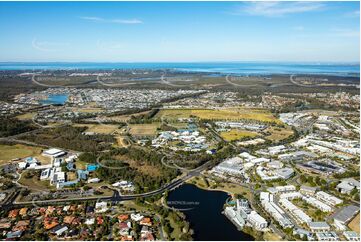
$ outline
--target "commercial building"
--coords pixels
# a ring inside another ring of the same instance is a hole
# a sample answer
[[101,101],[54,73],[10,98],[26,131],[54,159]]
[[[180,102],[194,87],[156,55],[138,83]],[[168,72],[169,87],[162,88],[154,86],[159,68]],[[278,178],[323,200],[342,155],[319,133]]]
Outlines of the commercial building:
[[348,241],[360,241],[360,236],[357,232],[353,231],[344,231],[343,234]]
[[279,201],[282,206],[287,210],[295,217],[297,221],[301,223],[301,224],[306,223],[306,224],[312,222],[312,218],[310,217],[300,209],[287,199],[280,199]]
[[326,232],[330,230],[330,225],[325,222],[319,221],[321,222],[309,222],[308,225],[312,232]]
[[316,198],[320,199],[322,201],[331,206],[335,206],[342,203],[343,201],[340,199],[334,196],[322,191],[318,191],[316,194]]
[[251,211],[247,218],[248,222],[257,230],[261,230],[268,227],[267,226],[268,224],[266,220],[255,211]]
[[273,202],[273,195],[266,192],[262,192],[261,199],[261,203],[265,210],[279,223],[281,227],[286,228],[291,228],[294,226],[292,222],[287,218],[285,212],[277,205]]
[[316,233],[316,237],[318,241],[338,241],[339,239],[339,238],[335,232],[333,231],[329,231],[331,232],[318,232]]
[[360,182],[352,178],[345,178],[347,179],[343,179],[336,187],[339,192],[343,194],[349,194],[355,189],[359,190],[360,188]]
[[309,195],[312,196],[316,193],[317,189],[316,187],[304,186],[303,184],[300,188],[300,192],[305,195]]
[[306,202],[312,206],[317,208],[321,210],[323,212],[330,212],[334,210],[328,205],[322,202],[311,196],[305,195],[307,196],[302,196],[302,199]]
[[344,225],[347,225],[349,221],[351,221],[353,218],[360,210],[359,206],[351,205],[347,205],[349,206],[344,207],[336,213],[334,217],[334,221],[336,222],[336,221]]

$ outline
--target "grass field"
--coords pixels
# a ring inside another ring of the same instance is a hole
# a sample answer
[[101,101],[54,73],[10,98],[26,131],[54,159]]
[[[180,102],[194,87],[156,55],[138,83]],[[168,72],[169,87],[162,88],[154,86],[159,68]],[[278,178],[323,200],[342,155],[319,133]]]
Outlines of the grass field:
[[224,120],[240,120],[242,119],[255,120],[263,122],[273,122],[280,123],[281,121],[274,117],[272,113],[267,110],[263,109],[241,108],[232,108],[228,109],[219,109],[215,110],[211,109],[164,109],[159,111],[155,117],[158,118],[162,118],[170,120],[181,118],[188,118],[192,116],[197,117],[201,119]]
[[31,120],[34,116],[36,113],[32,112],[28,112],[30,113],[26,113],[16,116],[17,119],[22,120]]
[[72,108],[72,111],[76,112],[85,113],[98,113],[104,111],[102,108],[98,108],[94,107],[96,108],[88,107],[90,108]]
[[86,133],[87,132],[92,132],[100,134],[110,134],[117,130],[118,130],[118,125],[104,124],[75,124],[74,127],[87,127]]
[[160,123],[153,123],[149,124],[131,124],[129,125],[130,131],[131,134],[137,136],[152,136],[156,134],[157,128],[161,127],[160,126]]
[[77,178],[77,174],[74,172],[68,172],[66,173],[67,181],[70,181],[78,179]]
[[28,187],[31,190],[39,191],[40,190],[44,190],[48,191],[50,187],[49,181],[40,181],[38,176],[34,175],[33,177],[29,178],[25,178],[26,173],[32,172],[30,171],[26,171],[24,172],[23,172],[20,181],[19,179],[19,183],[23,185]]
[[[38,147],[28,146],[20,144],[15,144],[17,145],[0,145],[0,164],[2,164],[16,158],[23,158],[31,156],[38,158],[42,155],[41,154],[42,149]],[[41,161],[47,161],[47,157],[42,157],[44,158],[40,158]]]
[[263,239],[266,241],[280,241],[282,238],[277,235],[277,234],[270,232],[265,232],[263,236]]
[[264,138],[267,138],[268,140],[275,141],[280,141],[287,138],[292,135],[293,135],[294,132],[293,131],[290,127],[285,128],[273,127],[271,126],[264,131],[272,133]]
[[360,213],[358,213],[358,214],[348,225],[352,230],[358,233],[360,233]]
[[258,134],[255,132],[253,132],[245,130],[235,129],[231,129],[230,131],[220,132],[220,135],[224,140],[229,141],[239,140],[241,139],[250,137],[251,138],[256,137]]
[[122,115],[118,115],[114,116],[106,117],[107,120],[112,120],[118,122],[126,122],[130,120],[132,116],[136,117],[142,115],[148,114],[151,111],[145,111],[141,112],[132,114]]
[[130,167],[135,169],[142,173],[142,174],[147,175],[154,177],[160,176],[161,175],[160,170],[156,167],[151,165],[143,164],[139,164],[137,161],[129,159],[127,156],[117,156],[116,159],[123,161],[128,164],[129,164]]
[[118,147],[128,147],[130,144],[126,137],[124,136],[116,136],[116,141],[117,141],[114,145]]

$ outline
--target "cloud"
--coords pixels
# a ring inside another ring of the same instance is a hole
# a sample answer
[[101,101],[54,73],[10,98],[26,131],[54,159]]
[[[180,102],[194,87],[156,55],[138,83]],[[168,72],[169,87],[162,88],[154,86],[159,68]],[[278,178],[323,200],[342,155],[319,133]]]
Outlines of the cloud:
[[335,28],[331,30],[333,36],[344,37],[359,37],[360,35],[360,34],[359,30],[347,29],[337,28]]
[[245,2],[242,6],[237,8],[232,14],[245,14],[257,16],[274,17],[279,17],[291,14],[308,12],[312,11],[321,10],[324,6],[324,4],[319,2]]
[[298,31],[303,31],[305,29],[304,26],[296,26],[292,28],[295,30]]
[[124,50],[125,46],[126,46],[123,42],[111,41],[104,41],[98,40],[97,43],[98,48],[102,50],[109,51],[115,51]]
[[144,23],[140,20],[138,19],[105,19],[100,17],[88,16],[79,17],[81,18],[81,19],[93,22],[102,23],[106,23],[123,24],[140,24]]
[[354,10],[356,11],[349,12],[344,15],[347,17],[359,17],[360,15],[360,10]]
[[56,42],[42,41],[38,41],[35,37],[32,41],[32,47],[37,50],[45,52],[61,51],[65,47],[70,45],[69,43],[61,42]]

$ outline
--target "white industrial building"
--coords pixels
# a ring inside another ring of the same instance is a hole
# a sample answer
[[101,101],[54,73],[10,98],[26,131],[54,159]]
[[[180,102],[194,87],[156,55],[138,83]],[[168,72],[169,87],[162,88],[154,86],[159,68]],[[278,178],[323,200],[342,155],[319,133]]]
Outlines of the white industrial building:
[[59,149],[54,148],[50,148],[52,149],[49,149],[45,151],[44,150],[42,154],[45,156],[48,156],[54,158],[61,156],[66,154],[67,153]]
[[238,157],[234,157],[224,161],[215,167],[214,166],[213,171],[220,173],[224,173],[236,175],[240,175],[243,168],[242,162],[244,161],[240,158]]

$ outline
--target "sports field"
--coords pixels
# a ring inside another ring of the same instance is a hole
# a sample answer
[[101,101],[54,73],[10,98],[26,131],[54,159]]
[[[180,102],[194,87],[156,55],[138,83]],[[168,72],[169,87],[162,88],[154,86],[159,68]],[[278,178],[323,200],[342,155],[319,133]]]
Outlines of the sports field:
[[188,118],[193,116],[201,119],[222,120],[240,120],[242,119],[255,120],[263,122],[272,122],[281,123],[276,117],[274,117],[272,113],[267,110],[263,109],[243,108],[231,108],[229,109],[164,109],[159,111],[155,117],[158,118],[162,118],[170,120],[181,118]]
[[249,138],[256,137],[258,134],[256,132],[246,131],[248,130],[231,129],[233,130],[222,132],[220,132],[220,135],[224,140],[229,141],[239,140],[241,139],[251,137]]

